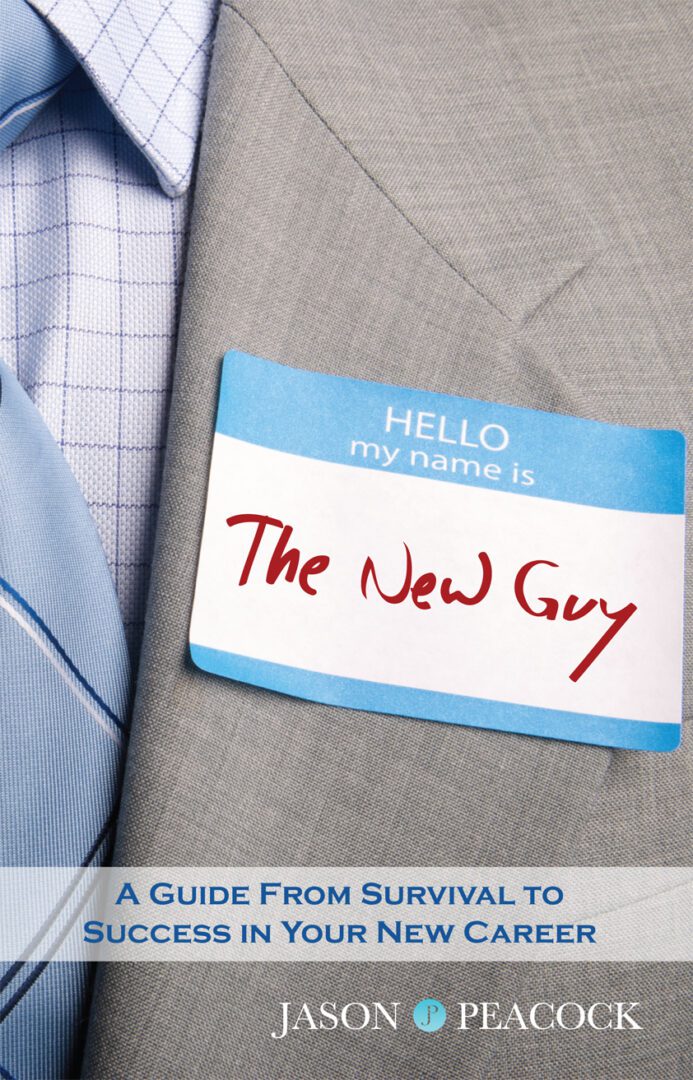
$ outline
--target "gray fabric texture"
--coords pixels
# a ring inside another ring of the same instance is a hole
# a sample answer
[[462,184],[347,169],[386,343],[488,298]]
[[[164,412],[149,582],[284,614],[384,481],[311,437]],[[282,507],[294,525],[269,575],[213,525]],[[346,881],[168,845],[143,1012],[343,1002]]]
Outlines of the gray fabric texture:
[[[638,425],[687,428],[691,383],[686,341],[688,240],[683,169],[686,146],[685,95],[690,61],[679,3],[448,2],[304,0],[278,6],[248,0],[221,8],[198,175],[152,588],[117,848],[118,862],[133,865],[611,865],[684,864],[690,860],[690,739],[675,754],[631,753],[337,709],[296,700],[203,674],[187,658],[187,638],[222,355],[230,347],[307,368]],[[486,1078],[563,1077],[573,1080],[672,1080],[690,1073],[684,1006],[686,971],[679,965],[111,965],[99,972],[84,1075],[96,1078]],[[496,1032],[427,1036],[412,1026],[391,1035],[344,1032],[271,1041],[279,1000],[398,1000],[411,1006],[428,994],[447,1000],[639,1000],[645,1017],[641,1032]]]

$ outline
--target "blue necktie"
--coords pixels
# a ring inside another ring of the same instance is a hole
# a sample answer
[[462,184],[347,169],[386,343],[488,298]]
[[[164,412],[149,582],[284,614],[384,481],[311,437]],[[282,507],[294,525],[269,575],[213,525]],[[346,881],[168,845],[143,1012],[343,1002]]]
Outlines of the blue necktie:
[[[10,370],[0,362],[0,866],[99,866],[107,856],[125,746],[129,667],[122,622],[106,560],[90,513],[59,447]],[[76,1076],[89,987],[88,965],[73,963],[17,963],[0,965],[0,1079],[46,1080]]]
[[33,118],[38,110],[60,89],[76,65],[75,58],[43,19],[23,0],[0,0],[0,126],[0,151],[9,146]]

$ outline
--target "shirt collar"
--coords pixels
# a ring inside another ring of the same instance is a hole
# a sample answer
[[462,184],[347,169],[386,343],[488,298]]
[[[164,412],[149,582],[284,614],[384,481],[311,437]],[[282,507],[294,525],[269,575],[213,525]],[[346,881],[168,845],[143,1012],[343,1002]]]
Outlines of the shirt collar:
[[218,0],[41,0],[30,0],[31,5],[48,21],[80,61],[116,118],[152,164],[165,193],[177,197],[189,189],[204,106],[207,78]]

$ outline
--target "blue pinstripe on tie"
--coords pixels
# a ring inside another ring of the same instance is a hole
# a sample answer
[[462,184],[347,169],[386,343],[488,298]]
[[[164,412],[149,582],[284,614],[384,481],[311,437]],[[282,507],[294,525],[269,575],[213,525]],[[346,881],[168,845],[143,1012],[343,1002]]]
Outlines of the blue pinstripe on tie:
[[44,104],[61,88],[76,65],[75,58],[44,21],[24,0],[2,0],[2,39],[12,46],[3,48],[0,66],[0,151],[11,144],[31,121]]
[[[0,817],[0,864],[6,866],[99,865],[106,857],[117,796],[125,740],[129,674],[124,632],[110,573],[89,511],[61,452],[31,402],[7,368],[0,363]],[[22,1080],[74,1077],[78,1066],[80,1022],[84,1019],[89,981],[86,964],[17,963],[0,966],[0,1077]]]

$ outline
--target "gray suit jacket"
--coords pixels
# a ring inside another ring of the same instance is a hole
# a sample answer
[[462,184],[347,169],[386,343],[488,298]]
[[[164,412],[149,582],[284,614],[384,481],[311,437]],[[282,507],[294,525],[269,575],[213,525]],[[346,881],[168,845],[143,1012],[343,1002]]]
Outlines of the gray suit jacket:
[[[684,202],[685,94],[690,64],[683,5],[676,0],[637,4],[604,0],[296,0],[278,4],[236,0],[221,5],[195,200],[155,564],[115,860],[130,865],[635,865],[684,863],[690,859],[690,739],[675,754],[633,753],[387,716],[369,716],[297,700],[204,674],[188,660],[187,635],[203,515],[221,355],[231,347],[307,368],[631,424],[685,428],[688,421],[686,336],[688,239]],[[107,964],[98,975],[84,1073],[93,1078],[442,1078],[670,1078],[688,1076],[683,970],[678,965],[415,965]],[[429,993],[444,1000],[641,1001],[642,1032],[471,1032],[444,1039],[407,1031],[270,1040],[280,1000],[395,1000],[412,1004]]]

